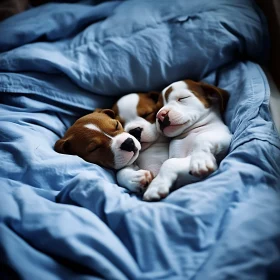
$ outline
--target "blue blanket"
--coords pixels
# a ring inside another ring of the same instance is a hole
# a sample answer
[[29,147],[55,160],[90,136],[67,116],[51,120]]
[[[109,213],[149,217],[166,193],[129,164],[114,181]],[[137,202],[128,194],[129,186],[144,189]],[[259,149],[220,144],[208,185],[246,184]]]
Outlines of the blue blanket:
[[[49,4],[30,9],[0,23],[0,156],[1,160],[0,171],[0,279],[164,279],[177,280],[194,279],[198,280],[239,279],[280,279],[280,142],[269,113],[269,98],[270,92],[266,78],[259,64],[266,60],[269,46],[265,20],[254,2],[249,0],[153,0],[131,0],[127,1],[82,1],[72,4]],[[160,89],[172,82],[184,78],[202,80],[225,89],[231,94],[224,120],[234,134],[229,153],[216,172],[203,181],[185,186],[173,192],[161,202],[148,203],[117,185],[114,172],[86,162],[75,156],[58,154],[53,149],[54,143],[76,119],[98,107],[109,108],[118,97],[130,92]]]

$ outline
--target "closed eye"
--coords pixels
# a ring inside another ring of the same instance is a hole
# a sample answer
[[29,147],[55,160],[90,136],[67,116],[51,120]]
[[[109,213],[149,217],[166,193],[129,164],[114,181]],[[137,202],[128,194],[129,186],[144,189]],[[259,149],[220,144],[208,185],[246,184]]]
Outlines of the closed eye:
[[178,99],[179,102],[186,99],[191,97],[192,96],[188,96],[179,98]]
[[96,146],[92,147],[91,149],[91,146],[88,150],[88,152],[91,153],[96,151],[100,148],[102,147],[100,146]]
[[115,128],[117,131],[120,127],[120,125],[118,121],[117,120]]
[[154,112],[150,112],[150,113],[143,114],[142,117],[142,118],[146,118],[152,115]]

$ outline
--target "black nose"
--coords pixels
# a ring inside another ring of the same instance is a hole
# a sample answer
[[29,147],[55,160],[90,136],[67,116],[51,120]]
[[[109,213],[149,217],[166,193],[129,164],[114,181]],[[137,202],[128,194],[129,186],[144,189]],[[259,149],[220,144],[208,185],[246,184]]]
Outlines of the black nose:
[[163,132],[164,128],[165,128],[169,126],[170,124],[169,117],[167,114],[164,118],[164,119],[162,122],[159,118],[158,120],[159,126],[160,124],[160,128]]
[[130,151],[136,152],[137,148],[135,146],[134,142],[132,138],[128,138],[121,144],[120,149],[125,151],[132,152]]
[[141,135],[143,128],[137,127],[128,131],[129,133],[130,134],[134,136],[139,142],[141,138]]

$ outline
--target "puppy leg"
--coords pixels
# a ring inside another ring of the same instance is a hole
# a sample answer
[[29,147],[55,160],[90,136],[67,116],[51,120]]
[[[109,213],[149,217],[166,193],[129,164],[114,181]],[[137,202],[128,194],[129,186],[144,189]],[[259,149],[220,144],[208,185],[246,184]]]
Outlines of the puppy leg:
[[176,185],[182,186],[185,184],[191,183],[199,180],[193,176],[189,174],[190,168],[189,170],[190,164],[190,156],[185,158],[172,158],[165,161],[161,167],[159,173],[150,184],[148,188],[144,194],[143,199],[147,201],[156,201],[166,197],[169,193],[171,188]]
[[190,169],[190,174],[199,177],[204,177],[214,172],[217,168],[217,163],[215,158],[213,154],[211,153],[204,152],[200,151],[202,152],[197,152],[192,154],[191,156]]
[[139,169],[136,165],[132,165],[122,169],[117,172],[117,181],[119,185],[128,189],[134,192],[143,193],[146,189],[148,185],[152,180],[153,179],[153,175],[150,171],[146,170]]
[[231,134],[226,130],[224,131],[216,131],[209,133],[205,133],[198,138],[196,140],[192,149],[190,167],[190,174],[199,177],[204,177],[209,175],[215,171],[218,167],[216,156],[219,156],[220,159],[226,155],[231,139]]

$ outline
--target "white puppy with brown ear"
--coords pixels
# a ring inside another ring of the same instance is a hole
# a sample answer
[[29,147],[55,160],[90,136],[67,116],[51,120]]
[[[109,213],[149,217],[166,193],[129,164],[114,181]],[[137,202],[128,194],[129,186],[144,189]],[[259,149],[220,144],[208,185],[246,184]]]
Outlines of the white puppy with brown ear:
[[158,174],[151,183],[144,194],[143,199],[149,201],[160,200],[168,195],[172,187],[177,188],[189,183],[194,182],[210,174],[216,170],[219,162],[224,158],[228,150],[232,136],[228,128],[224,123],[221,115],[224,111],[228,100],[228,96],[227,92],[217,87],[200,82],[195,82],[191,80],[186,80],[173,83],[162,91],[164,105],[158,112],[156,121],[158,129],[167,137],[173,137],[169,149],[169,159],[164,162]]
[[158,132],[156,125],[156,114],[163,105],[162,96],[159,92],[151,92],[147,93],[132,93],[124,96],[117,101],[113,108],[118,120],[122,123],[125,131],[131,133],[141,144],[141,150],[137,159],[133,165],[124,168],[117,172],[117,180],[120,185],[135,192],[141,192],[145,191],[148,185],[158,173],[160,168],[163,163],[169,156],[169,139]]

